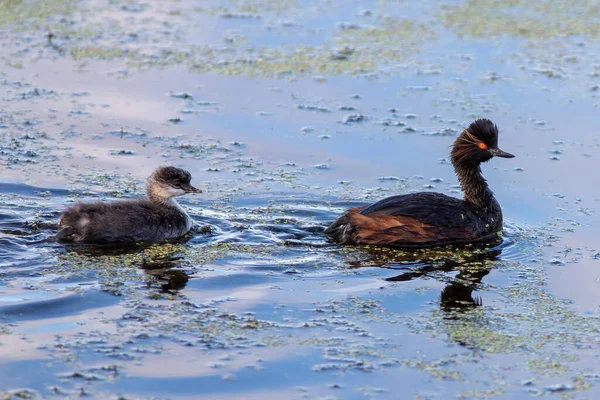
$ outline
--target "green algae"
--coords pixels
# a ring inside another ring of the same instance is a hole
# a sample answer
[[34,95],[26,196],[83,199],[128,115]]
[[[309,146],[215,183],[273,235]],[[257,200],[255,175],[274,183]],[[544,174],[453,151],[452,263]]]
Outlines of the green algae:
[[298,0],[279,0],[275,1],[263,0],[230,0],[231,5],[235,10],[236,12],[249,13],[253,13],[259,15],[265,13],[274,13],[285,11],[289,11],[292,9],[296,10],[301,6]]
[[452,29],[460,35],[476,37],[493,37],[502,35],[532,39],[544,39],[582,35],[597,37],[600,33],[600,18],[597,11],[598,4],[592,0],[579,0],[572,2],[566,2],[547,0],[533,2],[524,0],[513,0],[500,2],[495,0],[467,0],[461,4],[453,6],[445,6],[445,10],[440,17],[445,26]]
[[103,48],[92,46],[77,46],[69,48],[69,53],[74,61],[78,61],[90,59],[108,60],[121,59],[129,56],[130,51],[126,49],[114,48]]
[[[545,275],[543,267],[538,264],[528,265],[527,272],[519,272],[519,281],[500,290],[502,309],[498,309],[493,305],[486,306],[485,299],[482,305],[465,309],[459,308],[450,311],[442,309],[434,310],[416,317],[409,318],[404,322],[413,332],[443,338],[450,343],[456,343],[478,354],[490,355],[495,354],[509,354],[526,358],[525,364],[517,367],[532,376],[545,377],[554,377],[577,376],[583,373],[576,366],[581,352],[597,345],[600,331],[600,318],[596,316],[582,316],[570,308],[569,302],[549,295],[545,288]],[[573,390],[588,390],[590,386],[590,379],[579,379]],[[513,268],[501,263],[496,267],[501,267],[508,273],[513,273]],[[471,362],[467,358],[454,365],[454,369]],[[408,364],[423,369],[411,359]],[[522,270],[524,263],[518,263],[516,267]],[[486,399],[486,394],[482,392],[479,395]]]
[[[368,23],[341,23],[328,27],[329,35],[319,44],[266,45],[242,35],[227,41],[225,47],[218,43],[194,45],[187,42],[194,27],[191,17],[194,13],[208,13],[211,18],[277,15],[308,22],[315,18],[327,8],[335,9],[335,5],[324,5],[302,9],[294,0],[273,2],[255,1],[234,1],[227,6],[200,8],[174,10],[178,2],[167,2],[161,5],[148,5],[133,13],[128,3],[112,2],[108,5],[96,5],[90,9],[79,10],[73,2],[45,2],[45,7],[35,7],[33,2],[5,1],[0,5],[6,9],[5,20],[0,23],[39,33],[40,38],[49,31],[48,40],[32,44],[52,56],[57,53],[80,62],[88,60],[118,60],[126,62],[130,68],[142,70],[182,65],[198,73],[213,72],[229,76],[253,76],[286,78],[305,75],[366,75],[396,72],[405,60],[415,61],[415,56],[426,43],[436,40],[439,33],[427,23],[373,11]],[[600,20],[596,17],[594,2],[582,0],[575,6],[559,2],[528,2],[517,0],[501,3],[489,0],[471,0],[462,4],[447,6],[437,16],[445,27],[455,30],[459,35],[477,37],[513,36],[533,40],[545,40],[581,35],[596,37],[600,29]],[[176,35],[160,35],[152,33],[150,27],[170,29]],[[67,14],[68,24],[52,18],[42,25],[44,17]],[[107,8],[128,18],[127,24],[113,15],[102,15]],[[549,66],[543,73],[553,77],[564,74]],[[93,22],[82,17],[82,12],[88,14],[94,12],[99,16]],[[25,60],[7,60],[12,65],[23,67]],[[116,45],[113,39],[118,33],[123,39]],[[577,62],[576,57],[564,57],[570,63]],[[301,31],[312,34],[303,27]]]
[[41,399],[40,395],[36,391],[29,389],[19,389],[21,390],[5,391],[1,391],[0,394],[2,400],[30,400]]
[[[380,66],[386,63],[397,63],[414,54],[422,43],[433,35],[426,25],[409,20],[388,16],[384,17],[375,25],[350,29],[333,28],[336,33],[331,40],[320,45],[266,46],[241,40],[230,41],[226,47],[213,45],[192,46],[182,41],[173,45],[170,37],[151,35],[148,30],[149,24],[159,27],[180,19],[183,28],[188,25],[186,13],[175,14],[168,12],[162,7],[156,7],[162,11],[146,17],[145,12],[127,16],[130,20],[126,27],[120,20],[105,16],[104,23],[89,23],[72,7],[63,6],[46,10],[19,14],[15,17],[19,24],[29,27],[33,32],[37,29],[50,29],[48,43],[40,41],[37,45],[45,51],[57,52],[76,61],[93,60],[123,60],[131,67],[143,70],[184,64],[198,73],[215,72],[225,75],[236,75],[274,77],[285,77],[289,75],[322,74],[334,75],[345,74],[361,74],[377,72]],[[242,2],[232,4],[239,13],[278,12],[289,14],[295,9],[295,2]],[[57,14],[69,15],[68,25],[55,21],[42,28],[30,22],[51,11]],[[118,31],[125,38],[122,45],[106,44]],[[112,3],[110,8],[126,14],[126,7],[118,8]],[[92,10],[102,15],[102,6],[97,6]],[[309,16],[313,17],[318,10],[312,10]],[[162,42],[169,47],[153,45]],[[349,49],[346,53],[339,47]],[[345,54],[341,58],[335,54]]]
[[51,0],[42,2],[27,0],[0,0],[0,28],[10,24],[12,29],[19,30],[47,29],[47,17],[60,14],[69,14],[74,12],[77,8],[77,2],[72,0]]
[[433,361],[428,361],[420,359],[407,359],[402,362],[404,366],[421,370],[429,374],[434,378],[440,380],[444,380],[465,381],[464,373],[452,369],[451,366],[456,363],[451,359],[444,359]]

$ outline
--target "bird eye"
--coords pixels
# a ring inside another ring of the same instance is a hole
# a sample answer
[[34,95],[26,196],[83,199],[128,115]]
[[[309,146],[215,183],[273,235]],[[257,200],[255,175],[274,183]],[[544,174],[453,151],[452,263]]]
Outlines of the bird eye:
[[481,142],[478,145],[479,148],[483,150],[487,149],[488,147],[485,143]]

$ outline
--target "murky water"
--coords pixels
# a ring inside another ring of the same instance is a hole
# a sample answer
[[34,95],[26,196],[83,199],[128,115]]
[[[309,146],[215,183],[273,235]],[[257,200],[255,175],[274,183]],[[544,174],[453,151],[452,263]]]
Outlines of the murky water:
[[[319,2],[286,0],[176,1],[151,2],[90,0],[61,2],[0,1],[1,70],[0,85],[0,394],[6,398],[170,398],[174,399],[289,398],[525,398],[542,395],[565,398],[600,397],[600,251],[598,231],[600,139],[597,132],[600,76],[598,13],[596,2],[390,1]],[[394,194],[430,190],[461,196],[447,154],[453,139],[473,118],[488,117],[500,126],[500,146],[517,158],[493,160],[482,168],[507,219],[502,242],[489,247],[411,251],[341,247],[327,243],[321,231],[345,209]],[[60,211],[81,199],[112,200],[143,195],[145,178],[161,163],[187,168],[204,193],[181,200],[198,227],[196,232],[177,242],[125,248],[63,245],[51,240]]]

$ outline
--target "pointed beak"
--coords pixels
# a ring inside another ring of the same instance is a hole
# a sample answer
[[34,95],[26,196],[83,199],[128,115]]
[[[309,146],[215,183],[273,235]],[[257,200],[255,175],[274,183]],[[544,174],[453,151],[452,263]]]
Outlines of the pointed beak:
[[192,186],[188,184],[182,184],[181,187],[186,193],[202,193],[202,190],[199,189]]
[[497,148],[495,149],[489,149],[490,153],[495,157],[510,158],[512,158],[516,157],[514,155],[503,151]]

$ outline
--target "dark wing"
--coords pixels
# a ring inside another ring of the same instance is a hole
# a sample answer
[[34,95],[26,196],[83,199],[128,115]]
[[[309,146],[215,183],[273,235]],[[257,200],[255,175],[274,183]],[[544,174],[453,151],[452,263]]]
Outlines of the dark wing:
[[397,216],[411,217],[424,224],[443,227],[472,226],[480,222],[476,215],[470,211],[462,200],[439,193],[420,192],[411,194],[394,196],[382,200],[368,207],[361,210],[359,214],[372,216],[376,215]]
[[409,247],[414,246],[426,246],[474,241],[482,238],[486,232],[485,224],[458,199],[437,193],[417,193],[390,197],[365,208],[355,208],[348,211],[325,231],[336,240],[346,244],[392,245]]

